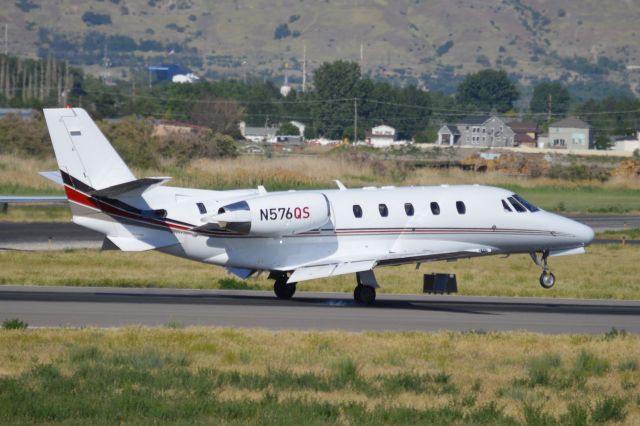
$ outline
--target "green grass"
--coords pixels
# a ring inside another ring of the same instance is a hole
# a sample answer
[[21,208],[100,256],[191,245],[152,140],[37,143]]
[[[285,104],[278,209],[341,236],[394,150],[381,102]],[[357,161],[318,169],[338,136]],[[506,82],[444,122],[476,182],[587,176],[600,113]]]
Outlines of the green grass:
[[616,214],[636,212],[640,211],[640,190],[619,188],[578,187],[572,188],[550,187],[523,187],[506,184],[507,188],[519,193],[545,210],[572,213],[611,213]]
[[77,329],[0,331],[0,424],[111,424],[115,423],[266,424],[585,424],[616,421],[635,425],[640,419],[640,394],[636,388],[625,387],[625,383],[639,383],[640,371],[584,369],[584,380],[567,381],[563,388],[550,383],[528,383],[532,368],[550,368],[554,375],[569,374],[585,355],[616,365],[637,359],[638,336],[546,336],[529,333],[363,333],[307,332],[196,328],[150,328],[139,327],[113,330]]
[[46,186],[37,187],[14,183],[0,182],[0,195],[16,195],[35,196],[39,195],[44,196],[58,196],[56,195],[64,196],[64,190],[60,187],[54,188]]

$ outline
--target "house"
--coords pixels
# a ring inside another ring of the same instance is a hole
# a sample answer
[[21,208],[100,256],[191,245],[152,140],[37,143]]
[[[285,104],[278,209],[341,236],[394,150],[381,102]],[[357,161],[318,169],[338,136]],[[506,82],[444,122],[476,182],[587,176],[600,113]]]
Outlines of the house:
[[562,120],[552,123],[549,128],[548,144],[548,148],[560,149],[581,150],[593,149],[594,145],[592,128],[589,124],[575,117],[569,117]]
[[610,150],[625,152],[633,152],[640,149],[640,130],[636,130],[635,139],[628,138],[620,139],[616,140],[612,146]]
[[372,128],[370,132],[367,132],[366,136],[366,140],[367,144],[377,148],[384,148],[392,146],[397,139],[396,129],[390,126],[385,125],[381,125]]
[[514,145],[514,132],[502,119],[496,116],[482,115],[476,116],[469,116],[454,125],[444,125],[438,132],[438,145],[447,144],[451,146],[468,146],[491,147],[506,147]]
[[460,145],[460,138],[461,134],[457,126],[449,124],[444,124],[438,132],[438,136],[437,145],[446,145],[453,146]]
[[255,143],[262,143],[266,142],[275,143],[276,141],[276,134],[279,128],[275,127],[256,127],[246,126],[246,123],[243,121],[239,123],[240,133],[245,139]]
[[524,146],[533,148],[537,148],[538,134],[539,130],[537,124],[533,122],[516,120],[508,123],[508,125],[514,133],[514,146]]

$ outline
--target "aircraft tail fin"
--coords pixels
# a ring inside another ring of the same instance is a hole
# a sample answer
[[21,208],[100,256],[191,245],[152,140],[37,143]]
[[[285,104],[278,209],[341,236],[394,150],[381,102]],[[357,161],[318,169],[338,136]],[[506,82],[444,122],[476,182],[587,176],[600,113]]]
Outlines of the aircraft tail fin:
[[134,181],[136,178],[85,110],[80,108],[53,108],[44,110],[44,114],[56,157],[64,183],[79,189],[89,190],[99,190]]

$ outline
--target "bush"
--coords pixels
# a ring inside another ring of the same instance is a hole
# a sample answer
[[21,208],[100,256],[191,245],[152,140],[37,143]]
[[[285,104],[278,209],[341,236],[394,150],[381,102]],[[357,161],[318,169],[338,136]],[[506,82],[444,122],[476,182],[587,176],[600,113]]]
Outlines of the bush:
[[447,53],[448,53],[450,49],[454,46],[454,42],[450,40],[449,40],[437,48],[436,52],[437,56],[442,56]]
[[13,154],[23,156],[29,156],[42,157],[52,152],[48,134],[44,121],[39,117],[32,119],[24,119],[14,114],[10,114],[0,120],[0,154]]
[[144,120],[133,117],[128,117],[120,121],[114,122],[101,121],[97,123],[100,128],[107,138],[129,166],[148,168],[157,167],[157,156],[154,154],[157,150],[158,140],[152,135],[153,131],[153,124],[148,120]]
[[82,16],[82,20],[89,26],[108,25],[112,23],[110,15],[106,14],[95,13],[90,11],[86,11]]
[[202,158],[234,158],[238,156],[238,148],[234,139],[229,136],[207,131],[201,133],[173,134],[159,140],[158,147],[158,151],[163,157],[176,159],[179,164],[184,164],[193,159]]
[[285,24],[280,24],[276,29],[274,33],[274,39],[278,40],[284,38],[288,37],[292,34],[288,26],[288,24],[284,23]]
[[28,324],[20,319],[15,318],[13,319],[7,319],[2,323],[2,327],[7,330],[26,329],[28,326]]
[[592,420],[596,423],[604,423],[612,421],[622,422],[626,417],[625,407],[626,403],[623,399],[612,397],[608,397],[603,400],[598,402],[592,412]]

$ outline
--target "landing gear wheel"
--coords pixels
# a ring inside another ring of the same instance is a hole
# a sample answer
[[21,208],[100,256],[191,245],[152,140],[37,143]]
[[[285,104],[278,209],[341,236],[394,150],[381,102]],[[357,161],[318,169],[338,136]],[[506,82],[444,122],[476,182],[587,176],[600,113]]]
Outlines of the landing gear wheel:
[[360,304],[369,305],[373,304],[376,298],[376,292],[375,288],[369,286],[361,285],[357,285],[354,291],[354,299],[356,303]]
[[295,294],[296,290],[296,283],[291,283],[287,284],[286,278],[282,279],[277,279],[274,284],[274,291],[276,295],[279,299],[291,299],[294,294]]
[[539,281],[541,286],[546,289],[549,289],[553,287],[555,283],[555,277],[553,273],[545,271],[544,270],[540,277]]

